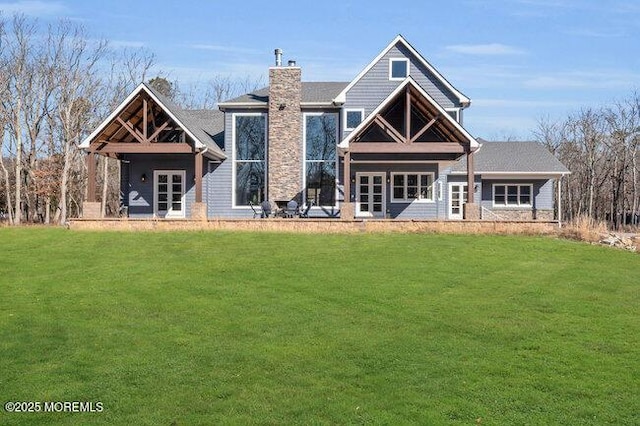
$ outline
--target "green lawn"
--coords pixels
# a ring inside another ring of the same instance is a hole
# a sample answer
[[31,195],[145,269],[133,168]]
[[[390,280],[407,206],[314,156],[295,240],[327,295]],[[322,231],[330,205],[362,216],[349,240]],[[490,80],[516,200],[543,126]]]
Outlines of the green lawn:
[[93,233],[44,228],[8,229],[0,229],[0,401],[75,401],[102,402],[101,413],[8,413],[0,409],[0,424],[126,424],[130,425],[263,424],[594,425],[599,424],[640,425],[640,255],[556,239],[494,236],[402,235],[300,235],[217,232],[169,233]]

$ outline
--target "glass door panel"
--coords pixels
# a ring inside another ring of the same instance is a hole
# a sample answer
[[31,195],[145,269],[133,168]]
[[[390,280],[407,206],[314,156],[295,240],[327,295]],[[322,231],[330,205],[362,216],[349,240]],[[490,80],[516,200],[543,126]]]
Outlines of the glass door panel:
[[362,217],[379,217],[383,218],[385,213],[385,195],[386,187],[384,174],[376,174],[370,173],[368,174],[357,174],[357,187],[358,191],[357,196],[356,211],[356,215]]

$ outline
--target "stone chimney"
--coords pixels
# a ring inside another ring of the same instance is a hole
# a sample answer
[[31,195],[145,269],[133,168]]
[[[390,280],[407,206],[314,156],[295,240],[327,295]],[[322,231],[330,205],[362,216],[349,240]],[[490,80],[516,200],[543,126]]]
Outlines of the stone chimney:
[[301,69],[289,60],[289,66],[281,66],[281,49],[276,49],[276,66],[269,69],[269,105],[268,128],[268,197],[270,201],[281,201],[295,199],[301,204],[302,178],[302,125],[301,102]]

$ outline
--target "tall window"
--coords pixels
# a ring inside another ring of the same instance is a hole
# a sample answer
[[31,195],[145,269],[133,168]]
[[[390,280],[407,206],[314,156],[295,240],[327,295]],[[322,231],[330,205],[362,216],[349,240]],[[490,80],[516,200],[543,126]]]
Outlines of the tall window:
[[261,203],[265,198],[266,166],[265,158],[266,136],[266,117],[262,114],[239,114],[234,116],[234,169],[235,179],[234,186],[236,206],[248,206],[250,201],[255,204]]
[[494,206],[531,206],[532,200],[532,184],[521,184],[519,185],[493,185],[493,202]]
[[305,133],[305,202],[313,200],[316,205],[329,206],[334,206],[336,202],[336,153],[338,116],[334,113],[310,113],[305,115],[304,127]]

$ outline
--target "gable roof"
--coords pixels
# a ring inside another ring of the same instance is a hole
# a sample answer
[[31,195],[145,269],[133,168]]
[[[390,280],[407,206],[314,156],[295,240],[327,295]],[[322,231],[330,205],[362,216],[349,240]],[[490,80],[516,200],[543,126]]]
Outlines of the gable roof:
[[409,43],[404,38],[400,33],[399,35],[394,38],[389,45],[378,54],[334,99],[335,103],[346,103],[346,94],[353,86],[397,44],[400,43],[411,52],[418,61],[433,74],[438,81],[439,81],[457,97],[461,104],[463,104],[463,108],[469,106],[471,101],[468,97],[463,94],[458,90],[441,74]]
[[[167,114],[173,120],[194,140],[195,148],[202,151],[206,151],[205,155],[211,158],[220,159],[227,158],[222,150],[213,139],[214,134],[210,133],[216,131],[216,124],[204,125],[203,121],[198,119],[198,115],[190,111],[181,109],[170,100],[144,82],[138,85],[91,134],[84,139],[79,147],[82,149],[88,149],[93,139],[99,135],[109,124],[115,120],[132,101],[142,92],[147,93],[155,103],[159,105]],[[209,128],[209,132],[204,129],[208,126],[214,126]]]
[[395,90],[388,95],[386,99],[381,102],[349,135],[342,140],[338,146],[345,149],[348,148],[350,142],[375,119],[376,115],[382,111],[405,87],[409,85],[416,90],[430,103],[438,110],[442,119],[448,122],[460,132],[469,142],[472,150],[478,149],[479,145],[475,138],[470,133],[448,114],[446,110],[438,103],[410,76],[407,76]]
[[[509,142],[495,142],[482,141],[481,147],[474,155],[474,170],[476,174],[498,174],[561,175],[570,174],[569,170],[550,152],[540,143],[531,141]],[[451,173],[466,173],[466,158],[462,158],[451,167]]]
[[[301,82],[301,106],[324,106],[333,105],[333,99],[350,83],[346,82]],[[269,87],[265,87],[218,104],[219,109],[224,109],[230,107],[254,107],[267,108],[269,99]]]

